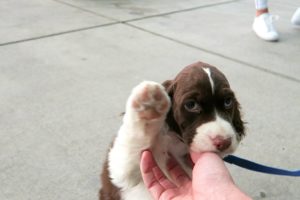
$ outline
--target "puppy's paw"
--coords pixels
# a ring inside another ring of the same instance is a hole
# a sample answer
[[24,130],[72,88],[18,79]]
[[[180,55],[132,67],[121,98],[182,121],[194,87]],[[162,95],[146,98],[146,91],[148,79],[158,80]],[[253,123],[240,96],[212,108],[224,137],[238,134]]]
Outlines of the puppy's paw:
[[170,107],[170,99],[163,86],[160,84],[153,82],[148,81],[144,81],[134,88],[131,95],[130,102],[130,106],[137,114],[140,119],[149,120],[158,119],[166,115]]

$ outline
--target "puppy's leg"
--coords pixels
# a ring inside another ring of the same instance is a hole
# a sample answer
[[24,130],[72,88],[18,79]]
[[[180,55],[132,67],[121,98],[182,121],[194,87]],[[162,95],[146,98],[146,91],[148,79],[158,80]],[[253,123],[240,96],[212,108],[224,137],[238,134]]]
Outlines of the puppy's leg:
[[133,187],[142,181],[139,167],[140,157],[141,151],[152,147],[153,143],[158,142],[156,141],[158,134],[166,129],[165,120],[166,115],[170,107],[170,100],[163,86],[154,82],[143,82],[134,88],[127,102],[126,111],[121,128],[120,129],[109,154],[109,169],[112,182],[123,190]]

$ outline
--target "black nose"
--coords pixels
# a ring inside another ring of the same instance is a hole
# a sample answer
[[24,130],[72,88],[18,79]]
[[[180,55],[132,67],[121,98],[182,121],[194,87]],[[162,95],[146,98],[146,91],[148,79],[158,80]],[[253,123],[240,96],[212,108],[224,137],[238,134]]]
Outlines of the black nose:
[[226,138],[225,140],[222,136],[218,136],[212,139],[213,146],[214,145],[219,151],[223,151],[229,148],[231,144],[231,138]]

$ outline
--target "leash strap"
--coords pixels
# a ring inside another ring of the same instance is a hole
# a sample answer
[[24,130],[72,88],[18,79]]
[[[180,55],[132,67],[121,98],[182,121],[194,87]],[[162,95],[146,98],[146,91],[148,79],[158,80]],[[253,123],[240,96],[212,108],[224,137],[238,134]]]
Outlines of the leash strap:
[[300,170],[295,171],[291,171],[277,168],[267,166],[256,163],[248,160],[231,155],[229,155],[223,159],[225,161],[231,164],[233,164],[243,168],[258,172],[270,174],[285,176],[290,176],[299,177],[300,175]]

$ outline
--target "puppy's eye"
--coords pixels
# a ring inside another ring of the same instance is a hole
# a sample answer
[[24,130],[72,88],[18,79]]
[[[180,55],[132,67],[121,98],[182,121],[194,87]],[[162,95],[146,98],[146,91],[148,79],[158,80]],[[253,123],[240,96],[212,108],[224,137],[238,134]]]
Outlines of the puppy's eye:
[[233,104],[233,100],[232,97],[228,97],[224,99],[224,105],[225,109],[229,109],[232,108]]
[[184,105],[184,107],[187,111],[196,113],[200,113],[201,111],[201,107],[197,102],[193,100],[191,100],[187,101]]

